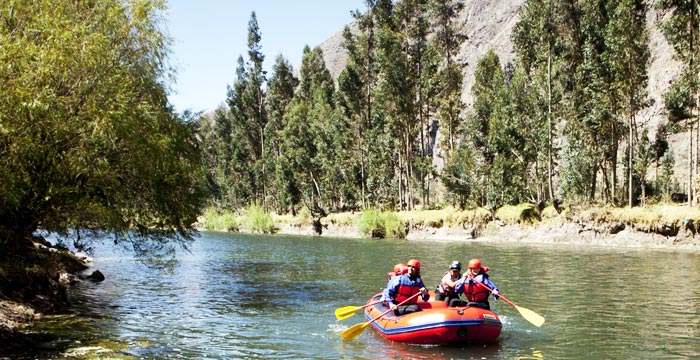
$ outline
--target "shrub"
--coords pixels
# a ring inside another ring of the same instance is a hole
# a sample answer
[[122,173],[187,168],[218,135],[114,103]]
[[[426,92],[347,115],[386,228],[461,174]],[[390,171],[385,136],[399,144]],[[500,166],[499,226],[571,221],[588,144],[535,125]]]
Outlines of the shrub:
[[390,237],[397,238],[401,238],[405,235],[402,222],[395,212],[382,212],[375,210],[366,210],[357,218],[357,226],[360,232],[373,238],[386,238]]
[[204,216],[204,229],[212,231],[239,231],[239,225],[237,220],[236,215],[228,211],[224,211],[223,213],[220,213],[212,207],[206,210]]
[[252,205],[247,211],[246,221],[247,227],[251,232],[269,233],[273,233],[275,229],[274,223],[271,214],[267,213],[260,207],[256,205]]

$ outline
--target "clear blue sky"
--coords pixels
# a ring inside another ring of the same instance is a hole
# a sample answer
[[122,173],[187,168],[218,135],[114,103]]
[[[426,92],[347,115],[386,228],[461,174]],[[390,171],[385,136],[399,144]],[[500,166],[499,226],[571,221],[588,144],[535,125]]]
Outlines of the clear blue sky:
[[177,80],[169,99],[179,113],[188,108],[194,111],[212,110],[225,101],[227,88],[234,81],[237,59],[241,55],[247,60],[247,31],[251,13],[255,11],[262,38],[261,45],[265,57],[264,68],[269,71],[280,53],[295,67],[300,64],[302,52],[305,44],[313,48],[352,21],[351,10],[365,11],[364,0],[168,0],[168,10],[166,14],[167,31],[173,39],[171,62],[177,69]]

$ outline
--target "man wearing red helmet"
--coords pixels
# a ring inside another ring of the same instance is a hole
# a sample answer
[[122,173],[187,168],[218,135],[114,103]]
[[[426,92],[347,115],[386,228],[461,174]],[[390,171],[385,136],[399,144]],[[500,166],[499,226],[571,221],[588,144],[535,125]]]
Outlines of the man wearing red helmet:
[[[408,272],[392,278],[383,292],[383,298],[388,306],[397,316],[419,311],[421,310],[417,303],[417,297],[410,298],[416,294],[421,294],[423,301],[428,301],[430,295],[425,286],[420,276],[420,262],[416,259],[412,259],[407,262]],[[397,306],[398,303],[401,303],[408,299],[411,299],[401,306]]]
[[490,309],[488,298],[491,293],[497,301],[499,291],[495,284],[490,280],[487,273],[489,269],[488,267],[483,267],[479,259],[474,258],[469,261],[468,266],[468,271],[465,272],[464,276],[455,288],[455,293],[458,294],[464,293],[468,301],[467,306],[475,306],[487,309]]

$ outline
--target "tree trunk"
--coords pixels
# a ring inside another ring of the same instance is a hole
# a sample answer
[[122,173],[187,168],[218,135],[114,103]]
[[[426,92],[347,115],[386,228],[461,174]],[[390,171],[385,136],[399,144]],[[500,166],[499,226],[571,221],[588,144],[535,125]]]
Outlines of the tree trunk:
[[629,145],[628,152],[628,177],[629,175],[628,184],[628,204],[631,209],[633,206],[633,163],[634,151],[633,126],[634,116],[630,114],[629,125],[629,136],[628,147]]

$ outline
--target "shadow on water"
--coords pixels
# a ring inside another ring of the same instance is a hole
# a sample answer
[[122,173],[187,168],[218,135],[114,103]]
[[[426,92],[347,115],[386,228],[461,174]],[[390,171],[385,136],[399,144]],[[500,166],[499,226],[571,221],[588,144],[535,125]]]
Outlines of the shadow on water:
[[58,341],[57,336],[51,334],[31,333],[25,334],[19,333],[0,338],[0,359],[50,359],[58,351],[65,351],[71,344],[67,342]]
[[387,340],[377,333],[372,331],[371,341],[367,341],[366,345],[367,347],[366,351],[379,355],[374,359],[421,359],[425,360],[440,359],[487,359],[494,358],[497,353],[501,350],[501,345],[499,341],[487,343],[454,344],[432,345],[415,345],[392,342]]

